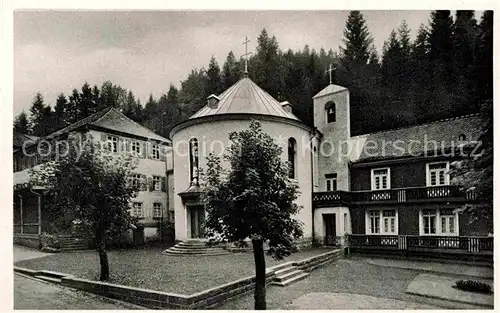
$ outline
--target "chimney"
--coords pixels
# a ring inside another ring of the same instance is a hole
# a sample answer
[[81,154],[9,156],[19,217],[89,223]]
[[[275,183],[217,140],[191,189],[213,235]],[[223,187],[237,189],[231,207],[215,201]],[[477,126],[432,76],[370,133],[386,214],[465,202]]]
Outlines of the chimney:
[[211,95],[207,97],[207,106],[211,109],[216,109],[218,107],[218,103],[220,100],[220,99],[217,95],[213,94],[211,94]]
[[280,103],[282,107],[286,112],[293,113],[293,108],[291,104],[287,101],[284,101]]

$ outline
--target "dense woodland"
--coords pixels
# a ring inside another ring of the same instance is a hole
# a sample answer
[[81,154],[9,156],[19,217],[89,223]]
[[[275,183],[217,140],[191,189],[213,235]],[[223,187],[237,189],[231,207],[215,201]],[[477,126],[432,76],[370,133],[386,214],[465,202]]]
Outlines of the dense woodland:
[[[457,11],[454,17],[449,10],[431,12],[428,25],[419,25],[416,38],[411,38],[408,26],[404,21],[388,35],[380,56],[373,45],[373,38],[360,11],[351,11],[345,25],[343,41],[337,51],[329,48],[337,43],[325,43],[328,47],[317,50],[306,44],[301,51],[285,50],[279,46],[279,40],[263,29],[258,38],[256,51],[249,60],[249,77],[279,101],[288,100],[294,107],[294,113],[308,125],[312,125],[313,110],[312,97],[328,84],[329,78],[325,71],[330,63],[334,64],[334,83],[349,88],[351,93],[351,131],[353,135],[409,125],[477,112],[482,102],[493,98],[493,11],[484,11],[481,17],[476,17],[474,11]],[[66,95],[61,93],[51,106],[38,92],[28,112],[23,112],[14,119],[14,131],[42,136],[87,116],[107,106],[114,106],[134,120],[166,137],[173,125],[184,120],[205,105],[205,98],[211,94],[219,94],[242,77],[243,61],[236,58],[233,52],[229,52],[221,68],[214,57],[210,58],[207,69],[193,69],[178,89],[171,84],[162,95],[151,95],[145,104],[136,99],[133,92],[107,81],[99,87],[88,83]]]

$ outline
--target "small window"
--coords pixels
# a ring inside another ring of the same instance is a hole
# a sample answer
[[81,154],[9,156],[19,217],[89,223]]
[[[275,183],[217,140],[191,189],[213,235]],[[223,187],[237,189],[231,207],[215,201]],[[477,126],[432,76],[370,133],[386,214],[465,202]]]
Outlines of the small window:
[[427,186],[438,186],[449,185],[449,177],[448,170],[449,166],[448,162],[442,162],[438,163],[433,163],[427,164]]
[[189,153],[190,177],[190,181],[191,185],[198,185],[199,181],[198,180],[199,153],[198,148],[198,141],[196,138],[192,138],[189,143]]
[[381,169],[373,169],[372,172],[372,190],[383,190],[390,189],[390,169],[388,168],[385,168]]
[[160,150],[158,145],[157,144],[153,144],[152,147],[152,153],[151,158],[155,160],[159,160],[160,158]]
[[141,188],[141,175],[139,174],[133,174],[131,178],[132,184],[132,185],[135,189],[140,190]]
[[334,174],[327,174],[325,175],[326,181],[326,191],[336,191],[337,189],[337,173],[332,173]]
[[135,141],[133,143],[132,141],[132,145],[131,149],[133,154],[140,155],[141,153],[141,146],[142,148],[141,142]]
[[143,208],[143,204],[140,202],[134,202],[133,205],[132,216],[138,217],[139,218],[143,218],[144,216]]
[[294,179],[295,179],[296,175],[296,141],[293,137],[288,140],[288,159],[290,168],[289,169],[289,178]]
[[458,138],[459,142],[463,142],[466,141],[466,135],[464,134],[460,134]]
[[160,176],[153,176],[153,190],[156,191],[161,191],[161,187],[162,179]]
[[161,218],[162,214],[162,204],[160,203],[154,203],[153,206],[153,217],[156,218]]
[[330,101],[325,104],[325,109],[326,123],[331,123],[336,121],[336,106],[334,102]]
[[117,153],[118,151],[118,137],[112,136],[107,136],[108,146],[109,151],[114,152],[112,153]]

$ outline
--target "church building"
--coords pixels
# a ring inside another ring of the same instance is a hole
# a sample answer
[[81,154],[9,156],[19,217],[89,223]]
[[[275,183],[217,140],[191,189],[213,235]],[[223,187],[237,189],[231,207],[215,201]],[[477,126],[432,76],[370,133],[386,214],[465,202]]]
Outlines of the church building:
[[487,237],[493,226],[482,220],[470,221],[469,215],[458,211],[464,204],[477,201],[473,192],[463,192],[450,184],[449,164],[463,157],[459,152],[472,147],[471,143],[478,139],[482,127],[479,115],[471,115],[438,121],[425,124],[356,136],[350,134],[350,106],[348,89],[331,83],[313,97],[314,109],[314,128],[307,126],[293,114],[292,105],[286,101],[280,103],[250,79],[247,74],[222,94],[208,96],[206,105],[187,120],[174,127],[170,135],[173,142],[175,234],[176,240],[181,241],[205,237],[203,226],[205,212],[200,200],[199,170],[206,167],[206,157],[210,152],[222,154],[229,143],[229,133],[247,128],[252,120],[260,121],[265,132],[275,139],[284,151],[283,159],[291,162],[291,178],[296,180],[300,188],[300,196],[296,203],[303,208],[295,218],[303,222],[303,237],[300,241],[308,245],[333,245],[348,244],[354,249],[381,249],[385,251],[430,250],[492,253],[492,237]]

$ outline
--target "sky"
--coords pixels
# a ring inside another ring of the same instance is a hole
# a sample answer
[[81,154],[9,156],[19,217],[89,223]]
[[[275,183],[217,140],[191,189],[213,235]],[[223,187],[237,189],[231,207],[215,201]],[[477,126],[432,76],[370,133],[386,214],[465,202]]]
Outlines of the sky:
[[[36,93],[41,92],[47,103],[53,106],[58,93],[70,94],[75,87],[79,89],[86,82],[100,86],[106,79],[131,91],[145,104],[150,93],[156,98],[167,92],[170,84],[180,87],[180,81],[185,79],[193,68],[208,67],[209,58],[214,55],[221,68],[230,50],[238,57],[244,53],[245,49],[242,43],[246,35],[251,41],[248,47],[251,52],[256,48],[256,40],[263,28],[276,37],[282,50],[300,50],[307,44],[318,51],[322,47],[336,51],[342,43],[343,31],[348,11],[331,11],[14,11],[14,115],[28,110]],[[392,29],[396,29],[404,19],[408,23],[413,39],[420,24],[428,24],[430,11],[417,10],[411,11],[362,11],[379,54]],[[476,12],[478,21],[481,16]]]

